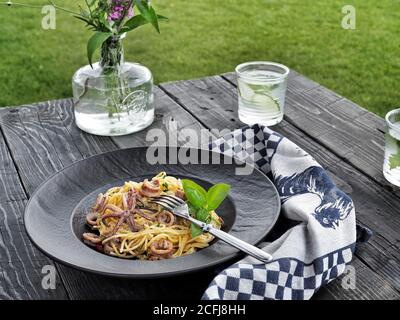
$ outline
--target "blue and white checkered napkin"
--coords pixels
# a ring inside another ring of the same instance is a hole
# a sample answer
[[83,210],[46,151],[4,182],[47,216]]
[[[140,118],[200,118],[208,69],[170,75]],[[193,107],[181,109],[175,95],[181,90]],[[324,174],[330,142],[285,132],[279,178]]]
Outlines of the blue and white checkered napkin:
[[[345,271],[345,267],[352,259],[356,241],[356,222],[353,201],[335,185],[321,166],[307,153],[287,139],[267,128],[256,125],[248,129],[239,129],[212,143],[209,148],[214,151],[237,157],[244,162],[252,162],[258,168],[271,177],[280,195],[282,204],[282,213],[288,220],[298,222],[275,241],[262,248],[273,255],[274,260],[266,265],[251,257],[247,257],[223,271],[213,280],[203,296],[203,300],[292,299],[309,299],[322,286],[336,278]],[[370,230],[358,228],[367,240]]]

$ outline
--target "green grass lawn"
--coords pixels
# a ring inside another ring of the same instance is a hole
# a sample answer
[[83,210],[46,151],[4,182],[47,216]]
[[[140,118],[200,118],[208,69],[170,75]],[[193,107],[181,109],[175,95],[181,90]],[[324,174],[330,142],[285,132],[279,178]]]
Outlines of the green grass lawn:
[[[157,82],[200,77],[231,71],[241,62],[252,60],[269,60],[283,63],[374,112],[381,115],[400,104],[400,91],[397,87],[397,82],[400,78],[399,32],[400,28],[400,2],[391,0],[351,0],[357,11],[357,30],[344,30],[341,26],[342,6],[350,2],[343,0],[184,0],[154,0],[153,3],[160,13],[169,17],[170,21],[162,24],[162,34],[158,35],[149,25],[129,34],[125,42],[126,60],[139,62],[149,67],[153,72]],[[71,96],[71,78],[75,70],[86,63],[86,42],[90,34],[79,21],[62,12],[57,13],[57,29],[49,31],[40,29],[42,16],[40,9],[35,9],[0,6],[0,20],[2,31],[0,35],[0,106],[15,105]],[[74,8],[78,0],[58,0],[58,4]],[[45,0],[19,0],[26,3],[45,3]]]

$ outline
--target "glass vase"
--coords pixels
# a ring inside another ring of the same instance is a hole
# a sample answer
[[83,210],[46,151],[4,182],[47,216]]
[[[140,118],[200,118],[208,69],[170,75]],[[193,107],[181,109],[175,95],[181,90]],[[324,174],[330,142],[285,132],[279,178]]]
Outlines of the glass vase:
[[141,64],[124,62],[124,54],[122,42],[122,37],[112,37],[102,45],[100,61],[92,66],[88,65],[78,70],[73,77],[72,83],[73,87],[75,122],[81,130],[92,134],[104,136],[118,136],[130,134],[144,129],[154,121],[154,108],[153,77],[149,69]]

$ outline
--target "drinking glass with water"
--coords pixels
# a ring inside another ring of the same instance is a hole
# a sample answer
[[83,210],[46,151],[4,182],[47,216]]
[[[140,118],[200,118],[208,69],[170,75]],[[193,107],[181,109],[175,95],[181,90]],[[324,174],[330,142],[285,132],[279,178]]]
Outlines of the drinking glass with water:
[[271,62],[249,62],[237,66],[236,71],[238,80],[239,102],[239,119],[243,122],[249,125],[259,124],[267,126],[272,126],[281,122],[283,118],[285,99],[289,69],[283,65]]
[[391,183],[397,186],[400,186],[400,109],[390,111],[386,116],[387,130],[386,136],[385,155],[384,161],[383,172],[386,179]]

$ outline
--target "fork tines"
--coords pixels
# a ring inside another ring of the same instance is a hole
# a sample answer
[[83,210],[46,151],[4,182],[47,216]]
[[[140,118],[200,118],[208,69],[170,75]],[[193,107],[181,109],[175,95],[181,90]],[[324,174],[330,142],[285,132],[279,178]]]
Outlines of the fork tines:
[[185,203],[183,200],[175,196],[169,195],[162,195],[158,197],[155,197],[150,201],[156,203],[164,207],[169,210],[172,210],[177,207]]

